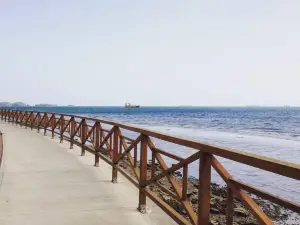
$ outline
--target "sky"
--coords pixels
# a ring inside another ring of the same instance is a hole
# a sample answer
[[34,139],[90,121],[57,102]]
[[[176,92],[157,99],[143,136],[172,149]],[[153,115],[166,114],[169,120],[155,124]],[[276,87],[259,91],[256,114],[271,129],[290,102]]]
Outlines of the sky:
[[291,105],[300,106],[300,0],[253,0],[249,1],[233,0],[186,1],[178,0],[125,0],[102,1],[98,0],[54,0],[50,1],[30,0],[0,0],[0,101],[22,101],[29,104],[48,103],[63,105],[90,105],[109,106],[122,105],[126,102],[150,106],[163,106],[192,105],[196,106]]

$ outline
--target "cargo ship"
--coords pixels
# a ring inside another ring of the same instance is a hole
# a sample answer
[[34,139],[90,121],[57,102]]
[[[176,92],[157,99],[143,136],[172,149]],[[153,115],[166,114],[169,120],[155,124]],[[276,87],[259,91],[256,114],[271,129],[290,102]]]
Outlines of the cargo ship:
[[125,103],[125,108],[140,108],[140,105],[134,105],[130,103]]

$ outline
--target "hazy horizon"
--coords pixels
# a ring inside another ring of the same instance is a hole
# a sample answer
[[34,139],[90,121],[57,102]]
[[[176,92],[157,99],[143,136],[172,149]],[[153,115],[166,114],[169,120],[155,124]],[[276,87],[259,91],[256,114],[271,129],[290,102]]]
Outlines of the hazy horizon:
[[63,105],[88,105],[122,106],[126,102],[147,106],[232,106],[236,107],[249,106],[300,106],[300,68],[299,64],[300,54],[300,0],[283,1],[279,0],[251,1],[191,1],[187,2],[166,0],[167,1],[99,1],[93,0],[85,1],[55,0],[48,2],[33,0],[26,1],[14,0],[0,2],[0,101],[14,102],[19,101],[29,104],[45,103]]
[[[300,106],[292,105],[139,105],[142,107],[180,107],[185,108],[191,107],[198,108],[222,108],[226,107],[231,108],[299,108]],[[51,107],[124,107],[124,105],[75,105],[63,105],[55,104],[47,106],[40,106],[45,104],[44,103],[38,103],[30,105],[28,103],[27,106],[17,106],[20,107],[46,107],[44,108]],[[37,105],[39,106],[34,106]],[[1,108],[1,104],[0,106]]]

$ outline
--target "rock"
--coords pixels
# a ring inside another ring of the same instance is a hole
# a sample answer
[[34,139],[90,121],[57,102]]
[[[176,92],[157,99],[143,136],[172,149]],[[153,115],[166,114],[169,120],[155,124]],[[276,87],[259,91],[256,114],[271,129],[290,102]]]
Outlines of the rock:
[[219,196],[213,195],[212,194],[212,198],[215,200],[219,201],[220,202],[224,201],[224,198]]
[[162,199],[166,202],[169,203],[170,199],[172,198],[166,195],[162,195]]
[[198,204],[198,197],[196,196],[192,196],[190,200],[191,204]]
[[172,198],[169,202],[169,205],[178,212],[180,212],[181,213],[184,209],[183,205],[177,201],[173,199]]
[[188,191],[187,193],[187,197],[191,197],[193,194],[193,192],[192,191]]
[[221,212],[216,208],[210,208],[210,212],[214,214],[219,214]]
[[174,209],[178,212],[180,212],[181,213],[184,209],[183,205],[179,202],[172,198],[166,195],[162,195],[162,199]]
[[251,220],[247,221],[244,223],[242,224],[245,225],[259,225],[259,223],[255,220]]
[[234,211],[235,215],[239,216],[246,217],[250,214],[249,213],[246,209],[239,207],[241,208],[235,208]]
[[215,199],[211,198],[210,201],[210,206],[213,207],[216,203]]
[[212,225],[219,225],[219,222],[218,222],[214,220],[210,219],[210,220],[209,224]]
[[161,185],[164,185],[164,182],[161,180],[160,180],[157,182]]

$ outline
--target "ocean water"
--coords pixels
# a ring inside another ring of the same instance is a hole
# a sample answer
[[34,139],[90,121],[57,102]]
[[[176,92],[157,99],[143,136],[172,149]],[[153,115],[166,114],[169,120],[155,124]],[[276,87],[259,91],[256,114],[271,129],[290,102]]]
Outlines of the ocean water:
[[[300,108],[288,107],[277,108],[249,107],[153,107],[143,107],[136,109],[127,109],[123,107],[41,107],[37,108],[25,108],[43,111],[58,112],[71,114],[84,115],[128,124],[132,124],[157,131],[184,137],[191,138],[204,142],[270,157],[298,164],[300,164]],[[233,177],[251,185],[296,202],[300,203],[300,181],[298,181],[228,160],[218,157],[224,167],[230,172]],[[160,141],[156,141],[159,147],[182,156],[186,157],[192,154],[194,150],[180,146]],[[197,177],[198,165],[199,164],[195,163],[189,167],[189,175]],[[217,183],[224,184],[219,176],[213,170],[212,180]],[[167,163],[171,164],[172,160]]]

